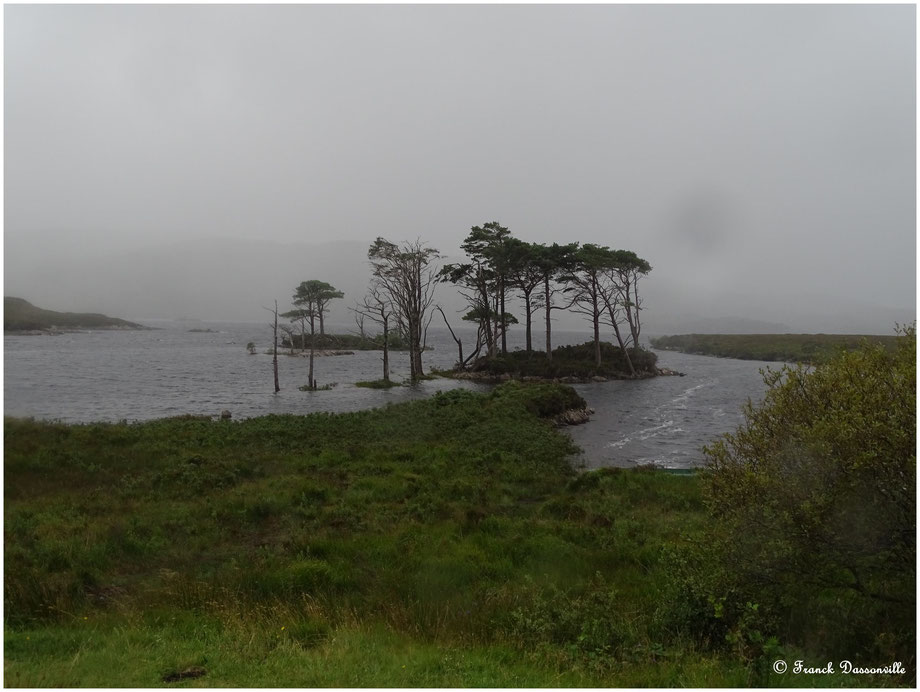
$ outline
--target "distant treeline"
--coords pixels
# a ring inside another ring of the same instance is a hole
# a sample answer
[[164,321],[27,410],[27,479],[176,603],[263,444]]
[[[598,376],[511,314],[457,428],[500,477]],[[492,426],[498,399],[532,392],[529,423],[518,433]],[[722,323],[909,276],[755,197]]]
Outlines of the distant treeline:
[[865,343],[884,345],[889,350],[893,350],[896,342],[896,336],[874,335],[799,334],[686,334],[651,338],[650,342],[653,348],[693,354],[752,360],[817,363],[825,362],[842,351],[853,351]]

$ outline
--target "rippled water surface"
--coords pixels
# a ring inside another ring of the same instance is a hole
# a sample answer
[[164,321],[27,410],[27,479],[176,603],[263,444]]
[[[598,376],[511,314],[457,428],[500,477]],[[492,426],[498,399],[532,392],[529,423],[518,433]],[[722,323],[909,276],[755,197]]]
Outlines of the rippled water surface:
[[[381,352],[357,352],[353,355],[316,358],[316,375],[319,385],[337,383],[330,391],[302,392],[296,388],[307,381],[307,360],[297,357],[279,357],[281,393],[273,394],[271,357],[263,353],[270,343],[270,331],[262,324],[146,322],[160,328],[153,331],[101,331],[48,336],[5,336],[4,371],[5,414],[71,422],[142,420],[188,413],[215,415],[228,408],[236,419],[273,413],[358,410],[428,396],[437,391],[457,388],[488,389],[486,385],[443,379],[387,390],[370,390],[354,386],[354,382],[381,377]],[[765,363],[659,352],[659,365],[684,372],[686,376],[575,385],[596,412],[589,424],[567,429],[584,451],[580,463],[590,468],[651,463],[674,468],[692,467],[702,462],[701,447],[718,435],[732,430],[741,422],[741,406],[749,397],[758,400],[765,390],[758,371]],[[456,359],[457,349],[446,330],[433,329],[429,340],[434,349],[425,353],[425,367],[449,368]],[[397,380],[409,376],[406,354],[391,355],[392,375]],[[556,345],[585,342],[585,333],[561,332],[553,336]],[[252,357],[244,348],[252,340],[260,352]],[[197,328],[213,332],[190,332]]]

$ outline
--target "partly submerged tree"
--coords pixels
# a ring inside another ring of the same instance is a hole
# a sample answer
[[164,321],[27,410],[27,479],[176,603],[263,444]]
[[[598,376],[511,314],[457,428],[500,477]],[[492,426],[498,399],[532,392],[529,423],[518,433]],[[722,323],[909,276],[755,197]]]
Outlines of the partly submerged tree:
[[274,390],[275,394],[280,390],[278,368],[277,350],[278,342],[278,312],[277,299],[274,302],[274,308],[265,308],[273,313],[273,323],[271,324],[273,331],[273,352],[272,350],[273,360]]
[[[301,327],[300,342],[300,347],[302,352],[306,350],[306,332],[305,325],[308,315],[304,309],[299,308],[279,314],[280,316],[289,320],[293,323],[299,322]],[[293,342],[293,335],[292,337],[292,344]]]
[[410,379],[416,381],[423,376],[422,353],[426,344],[428,327],[433,314],[430,310],[437,281],[436,261],[440,256],[436,249],[426,247],[420,240],[397,245],[379,236],[370,247],[368,253],[374,279],[381,293],[393,308],[393,313],[400,332],[408,343],[410,362]]
[[[279,329],[286,335],[290,351],[290,355],[294,356],[294,330],[291,326],[283,325],[279,325]],[[282,344],[284,340],[283,338]]]
[[317,318],[322,325],[322,317],[324,308],[332,298],[342,297],[343,294],[328,283],[316,280],[303,281],[295,290],[293,301],[296,310],[285,314],[289,315],[300,314],[295,318],[310,322],[310,330],[309,379],[307,389],[311,390],[315,389],[314,364],[316,334],[315,329]]
[[387,293],[383,289],[379,280],[375,276],[367,293],[360,303],[356,303],[352,309],[355,313],[362,339],[364,338],[363,320],[366,318],[381,326],[382,330],[383,370],[383,382],[389,382],[389,343],[390,323],[393,317],[393,306]]

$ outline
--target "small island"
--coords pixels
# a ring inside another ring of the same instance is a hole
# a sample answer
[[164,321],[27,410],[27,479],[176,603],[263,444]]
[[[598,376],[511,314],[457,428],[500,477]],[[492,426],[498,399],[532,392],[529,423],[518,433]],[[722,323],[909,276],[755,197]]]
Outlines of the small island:
[[84,329],[129,330],[145,330],[150,328],[133,322],[96,313],[79,313],[51,311],[37,307],[22,298],[14,297],[4,297],[4,331],[28,334],[51,334]]
[[465,368],[438,372],[439,375],[456,379],[466,379],[487,382],[497,382],[511,380],[534,381],[554,381],[568,383],[600,382],[617,379],[641,379],[663,375],[679,374],[669,370],[656,368],[657,355],[642,348],[628,348],[629,360],[620,347],[608,342],[601,342],[598,349],[594,343],[590,341],[580,345],[564,346],[553,349],[551,358],[547,360],[545,352],[520,350],[478,358]]

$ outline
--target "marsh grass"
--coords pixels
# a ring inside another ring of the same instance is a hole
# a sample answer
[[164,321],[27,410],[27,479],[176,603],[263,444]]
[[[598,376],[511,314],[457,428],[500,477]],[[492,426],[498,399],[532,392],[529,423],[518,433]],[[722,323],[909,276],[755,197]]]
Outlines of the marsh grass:
[[360,387],[374,389],[389,389],[389,388],[405,386],[401,383],[390,380],[377,379],[379,380],[367,381],[360,381],[355,383],[355,386]]
[[[699,538],[707,520],[697,479],[650,472],[605,470],[576,476],[567,462],[573,443],[540,418],[578,399],[570,389],[514,384],[487,395],[457,389],[426,399],[369,411],[218,421],[186,417],[133,424],[66,425],[9,419],[5,422],[5,683],[9,686],[398,686],[730,686],[778,683],[721,646],[709,646],[678,616],[670,552]],[[830,679],[824,685],[854,684],[852,680]]]
[[652,348],[678,351],[686,353],[752,360],[811,363],[815,364],[827,362],[844,351],[851,351],[859,348],[864,344],[880,344],[891,350],[895,348],[896,336],[883,335],[792,334],[687,334],[650,338]]

